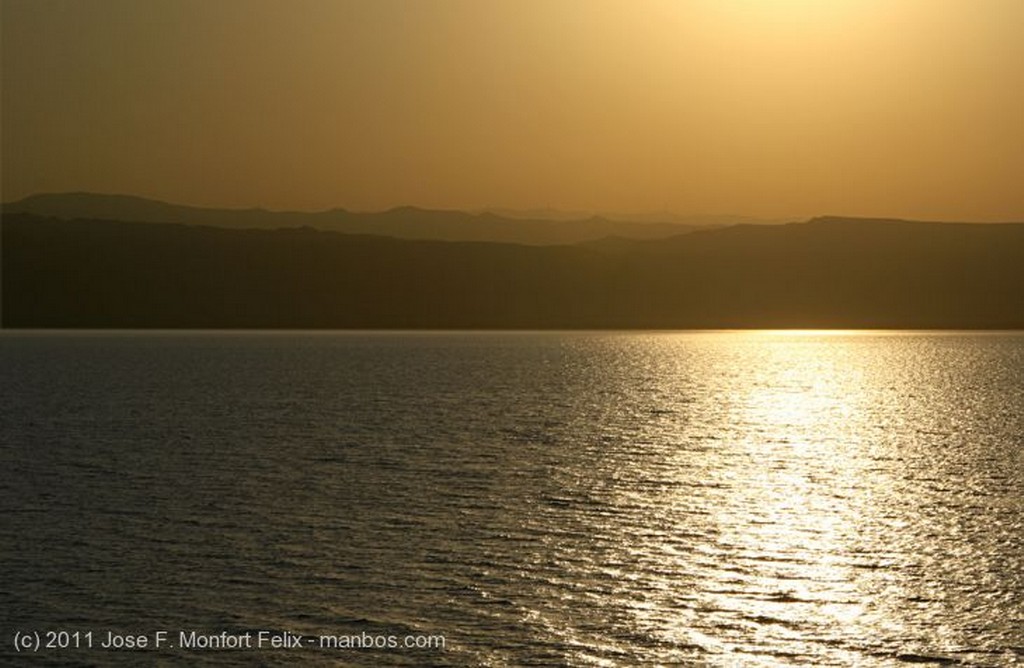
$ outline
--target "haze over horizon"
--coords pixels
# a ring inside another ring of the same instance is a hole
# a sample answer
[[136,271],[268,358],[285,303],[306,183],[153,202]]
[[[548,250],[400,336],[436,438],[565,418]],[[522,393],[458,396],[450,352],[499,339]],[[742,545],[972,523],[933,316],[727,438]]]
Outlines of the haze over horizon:
[[1024,3],[1008,0],[862,0],[623,2],[526,1],[522,2],[276,1],[104,0],[89,2],[2,0],[2,199],[9,202],[35,193],[79,191],[122,193],[197,206],[312,211],[334,208],[375,212],[407,205],[436,209],[550,209],[606,213],[671,211],[680,214],[728,214],[794,219],[826,214],[930,220],[1003,221],[1024,219],[1024,129],[1018,120],[1024,104]]
[[232,212],[261,211],[272,213],[316,214],[342,211],[355,214],[371,214],[410,210],[475,214],[489,214],[513,220],[527,218],[535,220],[566,221],[578,221],[588,218],[612,218],[625,221],[648,222],[669,222],[679,219],[706,219],[726,224],[738,222],[776,223],[799,222],[798,218],[790,216],[771,217],[749,216],[727,212],[699,212],[687,214],[664,210],[622,211],[569,210],[552,207],[533,207],[511,208],[492,206],[465,209],[453,208],[432,208],[409,203],[391,205],[381,209],[366,210],[354,209],[339,205],[311,209],[291,208],[274,208],[257,205],[205,206],[188,202],[172,201],[130,193],[107,192],[69,191],[65,192],[34,192],[18,198],[8,198],[0,191],[0,203],[6,206],[47,199],[72,201],[80,197],[82,201],[95,200],[133,200],[144,203],[203,210]]

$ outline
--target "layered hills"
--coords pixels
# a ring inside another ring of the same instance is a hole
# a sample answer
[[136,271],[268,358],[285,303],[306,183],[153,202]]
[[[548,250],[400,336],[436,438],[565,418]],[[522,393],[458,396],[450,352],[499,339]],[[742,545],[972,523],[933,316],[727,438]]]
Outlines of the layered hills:
[[742,225],[700,230],[656,240],[610,238],[573,244],[545,246],[473,241],[416,240],[304,228],[236,229],[207,225],[84,218],[69,219],[6,210],[3,219],[3,318],[5,327],[156,328],[999,328],[1024,328],[1024,224],[953,224],[827,217],[783,225]]
[[2,206],[5,213],[27,213],[64,219],[96,219],[120,221],[204,225],[240,229],[273,229],[301,227],[352,234],[372,234],[410,239],[457,241],[487,241],[537,245],[571,244],[611,236],[640,239],[664,238],[704,227],[755,221],[733,216],[696,216],[683,218],[667,216],[665,220],[635,219],[613,219],[597,215],[571,214],[567,217],[552,211],[528,212],[469,212],[426,209],[408,206],[380,212],[354,212],[338,209],[317,212],[271,211],[260,209],[223,209],[186,206],[133,196],[86,193],[55,193],[34,195]]

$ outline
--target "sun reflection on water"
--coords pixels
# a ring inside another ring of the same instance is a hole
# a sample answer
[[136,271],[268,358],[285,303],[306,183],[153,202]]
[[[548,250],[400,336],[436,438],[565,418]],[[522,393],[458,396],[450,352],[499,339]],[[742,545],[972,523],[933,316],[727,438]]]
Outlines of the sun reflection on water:
[[[744,657],[743,661],[824,662],[844,664],[863,660],[865,648],[883,662],[893,651],[871,646],[879,635],[919,639],[904,653],[912,658],[954,648],[939,625],[929,631],[907,627],[901,602],[893,600],[917,558],[896,546],[898,533],[913,523],[914,490],[899,484],[904,444],[886,437],[895,420],[905,419],[912,407],[894,404],[892,359],[880,355],[864,333],[800,332],[737,333],[714,344],[709,355],[723,372],[696,396],[676,368],[666,368],[654,397],[677,397],[674,406],[660,405],[655,412],[674,416],[672,420],[648,421],[635,437],[634,443],[673,443],[660,456],[637,457],[626,480],[668,480],[672,483],[645,488],[641,500],[633,488],[630,505],[653,505],[660,509],[626,549],[626,563],[655,564],[630,591],[630,609],[637,627],[676,647],[697,649],[700,656]],[[715,430],[688,416],[715,413]],[[743,369],[742,383],[728,370]]]
[[727,482],[725,495],[714,505],[713,522],[718,528],[717,545],[721,551],[718,578],[730,584],[706,595],[704,607],[721,611],[737,620],[752,643],[782,646],[810,631],[823,638],[855,622],[864,610],[849,576],[849,565],[842,556],[851,552],[846,539],[856,532],[857,510],[851,503],[859,476],[856,443],[849,437],[860,417],[859,406],[865,404],[863,378],[856,355],[847,346],[822,344],[821,336],[835,337],[835,333],[786,331],[746,335],[758,349],[758,364],[749,366],[743,394],[734,397],[729,407],[731,429],[722,442],[728,453],[724,466],[710,473]]

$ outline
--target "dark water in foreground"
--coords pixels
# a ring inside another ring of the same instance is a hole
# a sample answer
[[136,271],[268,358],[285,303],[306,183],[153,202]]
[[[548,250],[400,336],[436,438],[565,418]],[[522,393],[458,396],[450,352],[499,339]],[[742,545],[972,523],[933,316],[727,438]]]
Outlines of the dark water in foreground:
[[[298,649],[221,651],[163,647],[134,653],[79,649],[39,651],[54,662],[283,663],[362,665],[899,665],[905,663],[1024,664],[1024,334],[544,333],[540,334],[124,333],[7,333],[0,336],[0,502],[0,659],[12,659],[16,631],[93,631],[96,644],[111,630],[148,636],[165,629],[174,645],[181,630],[238,636],[267,629],[303,637]],[[445,636],[445,649],[319,649],[319,636]]]

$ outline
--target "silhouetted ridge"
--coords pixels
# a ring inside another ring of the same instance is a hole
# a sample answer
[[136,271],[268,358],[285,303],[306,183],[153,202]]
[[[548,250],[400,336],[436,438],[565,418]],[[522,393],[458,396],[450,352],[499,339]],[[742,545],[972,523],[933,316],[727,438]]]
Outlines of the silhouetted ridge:
[[32,195],[19,201],[4,204],[4,213],[25,213],[69,219],[97,219],[157,223],[179,223],[243,229],[267,229],[304,226],[351,234],[376,234],[408,239],[431,239],[453,241],[493,241],[534,245],[572,244],[613,235],[642,239],[666,237],[696,229],[696,224],[617,221],[600,218],[553,220],[510,218],[487,212],[473,214],[460,211],[431,210],[413,206],[404,206],[381,212],[363,213],[334,209],[318,212],[270,211],[261,208],[239,209],[218,209],[184,206],[125,195],[106,195],[86,193]]
[[781,226],[742,226],[697,232],[658,242],[610,239],[580,246],[527,246],[486,242],[409,241],[379,236],[339,234],[312,229],[242,230],[187,225],[48,218],[8,213],[3,220],[4,323],[18,327],[491,328],[831,328],[1024,328],[1024,224],[975,225],[863,222],[834,218]]

